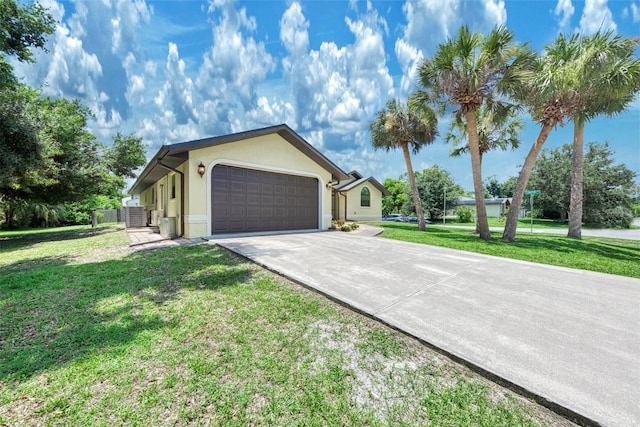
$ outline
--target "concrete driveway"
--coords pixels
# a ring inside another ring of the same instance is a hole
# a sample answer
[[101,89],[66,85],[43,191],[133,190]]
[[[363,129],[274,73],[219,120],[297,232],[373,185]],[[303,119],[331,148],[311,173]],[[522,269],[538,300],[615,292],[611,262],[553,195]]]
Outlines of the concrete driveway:
[[295,234],[215,239],[216,243],[286,276],[324,293],[427,342],[496,376],[597,423],[610,426],[640,425],[640,280],[543,265],[367,236],[363,233],[320,232],[305,234]]

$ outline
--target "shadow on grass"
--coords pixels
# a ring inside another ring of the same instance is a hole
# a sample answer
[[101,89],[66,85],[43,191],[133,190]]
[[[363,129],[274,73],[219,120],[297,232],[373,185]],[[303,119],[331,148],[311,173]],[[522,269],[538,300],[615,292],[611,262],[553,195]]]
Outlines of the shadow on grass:
[[63,366],[87,355],[124,346],[133,341],[142,333],[171,326],[171,316],[162,308],[184,290],[218,289],[246,282],[250,273],[236,258],[217,246],[198,245],[172,248],[131,255],[123,259],[81,264],[65,264],[63,260],[54,257],[33,263],[32,268],[4,272],[0,280],[0,360],[0,381],[20,381],[52,368]]

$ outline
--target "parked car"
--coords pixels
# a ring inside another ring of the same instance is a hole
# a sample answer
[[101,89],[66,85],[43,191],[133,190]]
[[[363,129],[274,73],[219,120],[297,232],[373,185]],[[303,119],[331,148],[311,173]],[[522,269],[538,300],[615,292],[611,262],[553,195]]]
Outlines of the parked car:
[[[412,216],[407,218],[408,220],[408,222],[416,223],[418,222],[418,218],[414,216]],[[431,224],[433,223],[429,220],[425,219],[425,224]]]
[[390,215],[383,216],[382,219],[383,221],[402,222],[408,222],[407,217],[401,214],[388,214]]

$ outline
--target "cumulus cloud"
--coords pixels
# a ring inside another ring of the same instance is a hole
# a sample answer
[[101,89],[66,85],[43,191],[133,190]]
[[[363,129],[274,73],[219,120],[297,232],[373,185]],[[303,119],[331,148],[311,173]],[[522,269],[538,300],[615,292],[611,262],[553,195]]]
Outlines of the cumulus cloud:
[[21,68],[28,85],[43,86],[43,92],[48,95],[82,99],[95,115],[96,119],[92,124],[93,131],[99,135],[108,133],[122,123],[129,115],[129,102],[140,102],[144,81],[140,72],[134,72],[130,54],[135,54],[138,47],[137,38],[141,24],[150,22],[152,11],[143,0],[121,0],[94,2],[75,1],[72,15],[65,20],[65,10],[63,1],[43,0],[42,5],[47,8],[58,23],[47,45],[49,53],[38,51],[36,65]]
[[634,2],[632,2],[629,7],[624,7],[623,10],[623,16],[625,19],[629,17],[631,17],[632,23],[636,23],[640,22],[640,7]]
[[190,120],[194,123],[198,123],[198,116],[196,108],[197,102],[195,98],[194,84],[191,78],[186,75],[184,61],[180,58],[177,45],[170,42],[165,72],[166,78],[164,86],[155,99],[155,103],[161,110],[166,111],[170,110],[174,113],[175,123],[182,125],[187,124]]
[[617,26],[613,19],[612,13],[607,4],[607,0],[586,0],[582,15],[580,20],[579,31],[585,34],[592,34],[598,31],[605,30],[611,30],[615,32],[617,30]]
[[575,11],[574,7],[571,0],[558,0],[558,1],[554,10],[554,14],[558,22],[560,31],[563,32],[567,31],[570,25],[571,19]]
[[425,56],[431,55],[436,51],[437,45],[456,35],[459,27],[465,23],[469,23],[473,31],[487,32],[496,25],[506,24],[507,16],[504,0],[488,0],[467,2],[460,0],[407,0],[402,7],[406,20],[406,24],[402,29],[402,36],[395,41],[395,53],[402,71],[400,86],[400,94],[404,97],[414,88],[417,68]]
[[288,52],[293,56],[299,56],[303,55],[307,52],[309,44],[308,30],[309,24],[302,13],[302,9],[299,3],[294,2],[284,13],[280,21],[280,38]]
[[[211,2],[208,11],[216,21],[213,26],[213,44],[204,56],[204,60],[196,80],[197,87],[213,98],[225,97],[231,95],[238,98],[244,109],[248,110],[254,108],[257,98],[257,86],[275,66],[275,62],[266,49],[263,42],[259,42],[244,33],[256,31],[257,23],[254,17],[247,16],[246,8],[236,9],[232,0],[216,0]],[[236,101],[229,98],[229,102]]]
[[308,45],[308,23],[298,2],[293,2],[281,18],[280,38],[288,54],[282,61],[283,68],[290,84],[295,112],[295,127],[308,132],[327,127],[340,136],[358,130],[372,118],[380,101],[393,96],[393,82],[386,64],[383,37],[387,29],[386,23],[368,3],[366,13],[355,19],[345,17],[345,24],[354,38],[354,43],[339,47],[335,42],[323,42],[317,50],[301,49]]

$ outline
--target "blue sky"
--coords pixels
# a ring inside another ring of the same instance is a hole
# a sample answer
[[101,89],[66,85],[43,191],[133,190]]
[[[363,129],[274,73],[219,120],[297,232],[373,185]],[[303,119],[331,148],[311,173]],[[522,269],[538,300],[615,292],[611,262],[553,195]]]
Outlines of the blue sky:
[[[401,152],[376,152],[371,148],[368,124],[390,98],[404,99],[416,88],[415,71],[422,58],[432,56],[438,44],[455,35],[460,25],[468,25],[475,31],[488,32],[495,24],[504,24],[514,31],[518,40],[540,50],[560,32],[591,34],[602,27],[626,36],[640,36],[640,0],[598,0],[576,1],[501,0],[331,1],[131,0],[41,1],[60,22],[48,43],[48,53],[38,51],[36,64],[16,64],[17,73],[31,86],[42,86],[44,95],[80,98],[96,115],[89,128],[107,145],[117,131],[143,137],[149,158],[163,145],[283,123],[289,125],[344,170],[358,170],[381,181],[406,172]],[[586,125],[585,141],[609,142],[618,160],[640,175],[640,102],[637,98],[628,111],[614,118],[599,118]],[[451,173],[456,181],[466,189],[472,189],[469,157],[449,158],[450,147],[440,138],[412,158],[417,171],[437,164]],[[495,176],[501,181],[516,175],[540,127],[527,120],[519,150],[489,153],[483,160],[483,177]],[[572,123],[551,133],[544,147],[553,148],[572,141]],[[440,135],[447,133],[448,117],[440,118]]]

